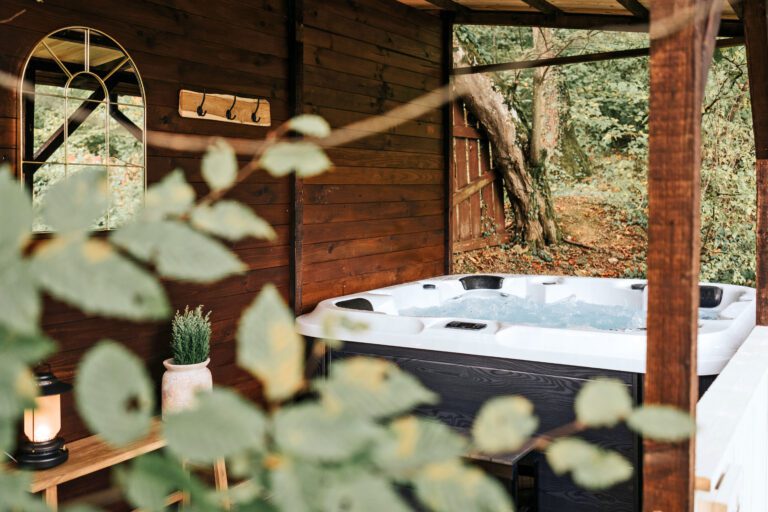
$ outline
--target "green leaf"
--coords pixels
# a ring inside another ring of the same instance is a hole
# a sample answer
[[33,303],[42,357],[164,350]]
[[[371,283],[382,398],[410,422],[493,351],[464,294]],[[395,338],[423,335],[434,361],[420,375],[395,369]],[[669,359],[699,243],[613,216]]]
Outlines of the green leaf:
[[580,390],[574,404],[577,420],[587,426],[592,427],[613,427],[628,416],[632,411],[633,404],[626,385],[617,379],[600,378],[587,382]]
[[6,418],[0,418],[0,452],[13,453],[16,443],[16,427],[17,421]]
[[29,365],[36,364],[55,351],[56,345],[53,340],[44,335],[40,334],[25,335],[12,331],[0,324],[0,359],[14,359]]
[[302,114],[291,119],[288,123],[288,127],[289,129],[307,136],[319,138],[327,137],[331,132],[331,128],[325,119],[319,116],[310,114]]
[[410,416],[394,420],[388,428],[387,435],[376,446],[373,452],[373,459],[376,464],[389,474],[399,478],[407,478],[412,477],[414,472],[429,464],[449,460],[464,454],[467,446],[466,440],[454,432],[448,427],[438,421]]
[[0,166],[0,268],[8,261],[19,256],[22,249],[30,239],[32,222],[32,208],[29,196],[24,191],[20,182],[14,179],[11,173],[9,165],[4,164]]
[[547,447],[546,454],[547,460],[555,473],[561,475],[570,471],[573,479],[579,485],[588,489],[605,489],[629,479],[634,471],[631,464],[623,457],[617,453],[600,448],[578,438],[561,438],[554,441]]
[[387,417],[409,411],[416,406],[422,404],[435,404],[439,397],[422,386],[419,381],[409,374],[402,371],[393,363],[380,359],[361,357],[354,357],[333,363],[330,369],[330,378],[315,381],[314,386],[320,393],[323,403],[331,407],[339,407],[343,410],[352,414],[375,418]]
[[41,300],[28,262],[20,259],[12,259],[0,264],[0,323],[5,325],[12,330],[25,334],[31,334],[37,332],[41,311]]
[[294,171],[301,177],[310,177],[321,174],[330,168],[332,164],[323,150],[317,144],[306,141],[299,142],[283,142],[272,145],[265,151],[260,160],[260,166],[274,176],[281,177]]
[[215,191],[222,190],[230,187],[235,183],[238,168],[237,159],[233,148],[222,139],[217,139],[208,149],[202,160],[202,173],[203,177],[210,188]]
[[276,234],[272,227],[263,219],[255,214],[251,209],[240,203],[229,200],[222,200],[212,206],[201,205],[192,210],[191,221],[196,228],[213,235],[232,241],[236,241],[250,237],[271,240],[276,239]]
[[194,510],[200,511],[207,510],[218,510],[205,486],[195,478],[176,461],[156,453],[151,453],[135,460],[131,465],[130,469],[118,468],[118,481],[124,490],[127,500],[135,507],[148,511],[163,511],[167,509],[165,503],[167,496],[176,491],[183,491],[189,494],[190,502],[194,503]]
[[283,452],[304,459],[326,461],[338,461],[351,457],[371,445],[374,440],[382,435],[381,429],[375,424],[359,417],[330,412],[316,403],[306,403],[283,408],[274,417],[274,434],[276,442]]
[[301,388],[304,382],[304,341],[295,329],[293,314],[285,304],[277,289],[269,283],[261,291],[256,299],[246,310],[241,317],[237,333],[237,361],[239,366],[249,371],[263,382],[265,389],[265,396],[272,401],[281,401],[290,397]]
[[316,485],[316,481],[306,478],[307,466],[304,461],[295,461],[288,457],[280,455],[276,455],[271,458],[269,477],[270,486],[273,493],[273,499],[278,509],[283,512],[309,512],[316,509],[312,508],[310,503],[314,503],[309,487]]
[[108,442],[115,445],[124,445],[147,435],[151,424],[151,417],[154,410],[154,387],[140,359],[120,344],[111,341],[103,340],[85,354],[79,366],[75,382],[75,398],[79,413],[91,431],[102,436]]
[[475,467],[465,465],[455,460],[429,465],[420,472],[415,481],[416,494],[420,501],[426,505],[432,510],[443,512],[508,512],[513,510],[513,506],[508,496],[499,483]]
[[0,395],[0,420],[11,420],[20,416],[26,408],[34,408],[34,400],[39,390],[36,380],[29,368],[16,359],[3,357],[0,361],[0,387],[3,391]]
[[5,511],[44,512],[51,512],[39,496],[32,495],[28,491],[32,481],[32,473],[19,471],[13,472],[8,472],[0,471],[0,510]]
[[491,454],[513,452],[519,450],[535,431],[538,426],[538,420],[533,414],[533,404],[525,398],[520,396],[495,397],[487,401],[479,412],[472,431],[474,443],[480,451]]
[[186,181],[182,170],[176,168],[159,182],[148,189],[145,201],[145,207],[140,218],[150,221],[160,220],[169,216],[180,216],[187,212],[195,200],[195,191]]
[[211,283],[226,277],[243,272],[246,268],[233,252],[219,242],[196,231],[180,221],[167,220],[149,223],[136,223],[125,226],[112,234],[111,241],[129,252],[138,259],[155,264],[158,274],[166,278],[203,283]]
[[208,393],[201,393],[196,398],[195,405],[192,409],[169,415],[164,422],[164,433],[168,443],[169,450],[180,458],[202,463],[212,463],[218,459],[233,456],[245,450],[262,450],[265,442],[266,421],[262,413],[251,404],[232,391],[226,389],[218,388]]
[[636,432],[649,439],[674,442],[687,439],[695,432],[696,426],[692,418],[684,412],[671,406],[659,405],[644,405],[634,410],[627,420],[627,425]]
[[32,265],[32,271],[40,287],[55,297],[76,307],[87,313],[104,315],[133,320],[163,319],[169,315],[170,309],[163,289],[154,277],[131,261],[113,250],[111,246],[102,240],[92,239],[83,241],[78,239],[66,240],[58,238],[44,245],[35,253]]
[[406,505],[398,494],[387,481],[379,477],[363,474],[356,478],[333,485],[325,492],[322,511],[327,512],[410,512],[411,508]]
[[93,229],[97,220],[104,216],[108,207],[109,201],[106,172],[102,170],[84,170],[68,176],[50,187],[45,196],[43,207],[43,216],[45,223],[58,231],[65,232]]

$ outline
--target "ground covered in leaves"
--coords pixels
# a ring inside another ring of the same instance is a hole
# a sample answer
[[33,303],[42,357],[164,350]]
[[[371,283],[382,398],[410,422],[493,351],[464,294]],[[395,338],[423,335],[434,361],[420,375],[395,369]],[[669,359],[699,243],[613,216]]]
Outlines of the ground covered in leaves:
[[505,245],[454,254],[454,273],[494,272],[501,273],[564,275],[610,277],[645,277],[646,232],[642,227],[630,224],[624,213],[598,197],[587,195],[569,195],[555,197],[555,210],[564,240],[559,245],[546,247],[542,250],[534,251],[524,245]]

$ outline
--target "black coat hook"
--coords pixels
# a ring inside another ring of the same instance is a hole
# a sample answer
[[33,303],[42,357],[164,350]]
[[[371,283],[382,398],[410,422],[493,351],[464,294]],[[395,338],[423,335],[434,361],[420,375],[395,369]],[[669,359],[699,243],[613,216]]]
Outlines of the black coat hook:
[[232,113],[232,110],[236,104],[237,100],[237,96],[234,96],[233,102],[229,109],[226,112],[226,118],[230,120],[236,119],[236,115]]
[[204,91],[202,100],[200,104],[197,108],[197,115],[201,117],[203,117],[207,114],[207,110],[203,110],[203,108],[206,98],[206,91]]
[[261,120],[261,116],[256,116],[260,106],[260,98],[257,98],[255,110],[252,112],[251,116],[251,120],[256,123],[257,123]]

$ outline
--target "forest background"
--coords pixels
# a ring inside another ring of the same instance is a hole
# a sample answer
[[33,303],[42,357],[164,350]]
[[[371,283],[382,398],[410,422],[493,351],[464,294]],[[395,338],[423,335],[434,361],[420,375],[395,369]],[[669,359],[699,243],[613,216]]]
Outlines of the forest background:
[[[516,144],[521,151],[520,172],[527,173],[546,204],[537,205],[538,211],[522,214],[556,226],[557,237],[549,240],[521,227],[519,209],[510,206],[517,199],[507,192],[507,226],[511,241],[502,246],[455,254],[455,272],[502,272],[645,278],[646,260],[649,69],[647,57],[633,58],[486,74],[509,110],[504,114],[516,129]],[[716,49],[702,112],[703,140],[701,182],[701,280],[755,286],[755,205],[754,142],[744,46]],[[648,47],[647,34],[500,27],[458,26],[455,34],[464,64],[487,64]]]

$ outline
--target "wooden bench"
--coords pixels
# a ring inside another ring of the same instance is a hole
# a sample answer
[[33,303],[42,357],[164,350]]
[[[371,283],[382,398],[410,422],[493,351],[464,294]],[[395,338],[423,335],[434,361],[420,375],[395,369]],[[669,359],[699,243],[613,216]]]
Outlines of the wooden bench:
[[[45,503],[55,512],[58,507],[58,489],[59,485],[119,464],[148,453],[164,448],[167,444],[161,435],[161,422],[157,419],[153,421],[149,435],[143,439],[121,447],[114,447],[108,444],[98,436],[91,436],[67,444],[69,452],[69,458],[65,463],[50,469],[35,472],[29,492],[36,493],[43,493]],[[227,473],[224,461],[220,460],[214,464],[214,477],[216,489],[222,491],[228,489]],[[168,505],[185,500],[184,494],[178,492],[168,497]]]

